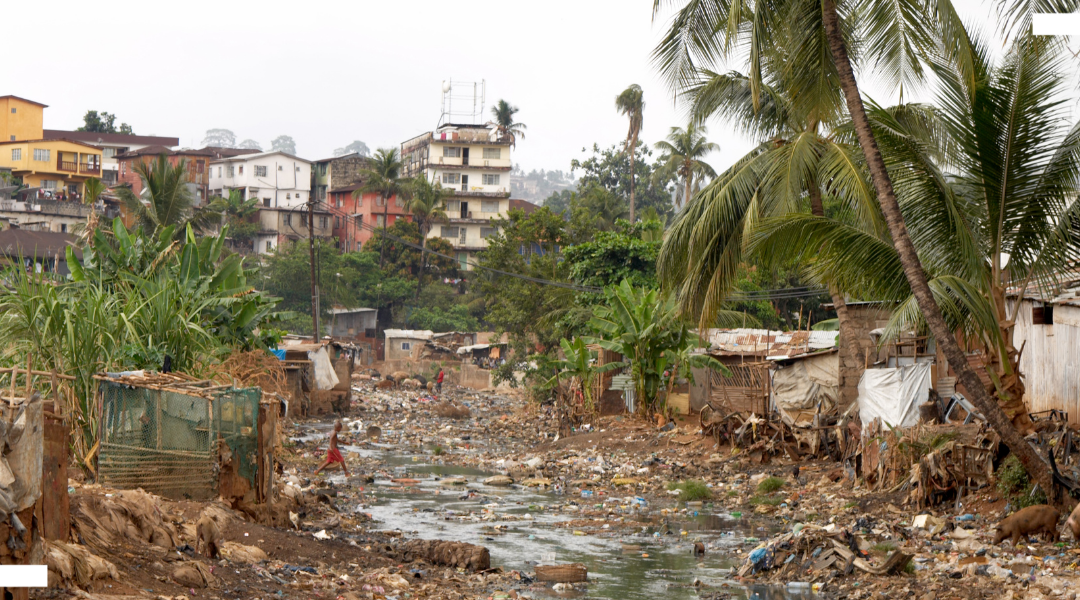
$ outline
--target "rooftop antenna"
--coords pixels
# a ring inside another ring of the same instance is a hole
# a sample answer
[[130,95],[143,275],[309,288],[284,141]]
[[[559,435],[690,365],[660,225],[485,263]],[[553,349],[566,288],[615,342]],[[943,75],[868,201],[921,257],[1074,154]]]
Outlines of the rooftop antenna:
[[441,114],[437,125],[441,126],[449,123],[478,124],[482,123],[486,98],[486,79],[479,82],[454,81],[451,79],[442,81],[441,108]]

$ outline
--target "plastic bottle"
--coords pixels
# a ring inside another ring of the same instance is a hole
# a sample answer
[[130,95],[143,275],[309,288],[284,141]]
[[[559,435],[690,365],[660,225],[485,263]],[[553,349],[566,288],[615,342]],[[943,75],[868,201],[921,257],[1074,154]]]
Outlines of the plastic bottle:
[[789,582],[786,587],[790,590],[807,590],[811,589],[811,584],[807,582]]

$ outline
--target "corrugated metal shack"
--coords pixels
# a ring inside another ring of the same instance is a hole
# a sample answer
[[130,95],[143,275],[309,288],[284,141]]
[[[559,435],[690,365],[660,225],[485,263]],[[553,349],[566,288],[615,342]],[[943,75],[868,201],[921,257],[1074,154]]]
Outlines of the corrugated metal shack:
[[[1075,358],[1080,352],[1080,278],[1071,273],[1072,280],[1066,280],[1059,293],[1053,295],[1040,292],[1032,286],[1025,294],[1016,313],[1013,345],[1022,350],[1020,368],[1026,387],[1024,400],[1032,414],[1053,410],[1066,412],[1070,423],[1080,423],[1080,363]],[[1014,293],[1011,303],[1015,308],[1018,295]]]

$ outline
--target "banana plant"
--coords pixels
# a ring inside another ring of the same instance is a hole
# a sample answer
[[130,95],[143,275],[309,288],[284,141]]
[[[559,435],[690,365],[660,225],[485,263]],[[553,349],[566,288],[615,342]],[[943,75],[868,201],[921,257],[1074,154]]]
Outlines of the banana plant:
[[551,362],[558,372],[547,382],[547,386],[552,386],[562,381],[576,379],[581,383],[585,412],[593,412],[595,405],[591,392],[595,376],[623,367],[624,363],[618,362],[599,365],[594,365],[595,355],[584,339],[579,337],[571,341],[564,338],[559,341],[565,358]]
[[691,331],[679,314],[674,297],[661,295],[657,289],[634,288],[626,279],[617,286],[606,290],[607,304],[594,307],[594,315],[589,324],[598,336],[585,339],[582,343],[594,343],[605,349],[621,354],[625,360],[613,364],[611,368],[630,367],[639,404],[647,412],[665,410],[660,395],[666,371],[672,377],[676,372],[689,377],[691,367],[710,367],[730,376],[729,371],[719,362],[705,354],[694,354],[692,351],[704,345],[699,336]]

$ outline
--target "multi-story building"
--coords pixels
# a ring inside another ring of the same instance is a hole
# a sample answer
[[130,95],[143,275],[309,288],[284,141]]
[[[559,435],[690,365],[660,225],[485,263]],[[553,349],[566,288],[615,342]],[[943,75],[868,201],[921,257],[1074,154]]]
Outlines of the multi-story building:
[[[307,207],[297,206],[295,207],[261,208],[257,216],[260,227],[254,245],[257,254],[266,254],[274,252],[280,244],[309,238],[308,213]],[[317,238],[330,238],[333,231],[332,214],[322,209],[314,210],[313,234]]]
[[470,270],[476,253],[487,246],[486,238],[498,231],[492,220],[504,217],[509,211],[511,156],[511,138],[500,133],[498,127],[491,123],[482,125],[449,124],[439,127],[435,132],[422,134],[403,143],[401,149],[404,176],[413,177],[422,174],[446,188],[454,189],[454,195],[447,205],[448,223],[431,228],[428,237],[443,237],[453,245],[462,267]]
[[387,203],[375,193],[365,193],[358,197],[354,197],[354,192],[362,187],[361,182],[347,186],[331,190],[325,206],[334,216],[334,236],[338,239],[339,247],[346,251],[359,251],[367,240],[371,238],[375,229],[392,226],[398,219],[412,220],[412,216],[406,212],[404,200],[397,196],[391,197]]
[[320,202],[327,201],[330,190],[342,188],[360,183],[362,179],[362,171],[370,166],[370,158],[364,157],[355,152],[336,157],[313,161],[312,166],[312,193],[314,198]]
[[40,189],[39,198],[70,200],[81,200],[85,182],[92,177],[100,178],[102,153],[100,149],[90,145],[67,140],[53,140],[35,139],[20,141],[0,141],[0,167],[10,168],[13,176],[20,178],[25,186]]
[[308,203],[311,186],[311,162],[280,151],[271,151],[220,158],[210,162],[210,194],[226,196],[232,188],[241,190],[245,199],[257,198],[264,208],[294,208]]
[[18,141],[43,139],[43,112],[47,105],[11,95],[0,96],[0,141]]
[[179,139],[175,137],[128,135],[124,134],[58,130],[44,129],[42,138],[47,139],[65,139],[95,146],[102,150],[102,166],[100,178],[105,185],[110,187],[119,184],[120,170],[119,155],[152,147],[163,148],[167,150],[179,145]]
[[[24,200],[12,199],[0,199],[0,220],[24,230],[35,231],[69,233],[73,231],[76,224],[85,224],[91,211],[97,211],[106,222],[121,214],[115,207],[100,201],[94,207],[79,202],[37,199],[31,193],[29,198]],[[20,194],[19,197],[26,198],[27,194]]]
[[151,162],[163,154],[173,167],[183,160],[188,171],[187,184],[192,194],[197,199],[196,206],[202,206],[210,197],[210,162],[224,158],[258,153],[258,150],[236,149],[226,149],[214,147],[207,147],[200,149],[185,149],[173,150],[163,146],[149,146],[120,154],[115,157],[119,167],[118,184],[129,186],[136,195],[142,194],[142,179],[134,169],[139,162]]

